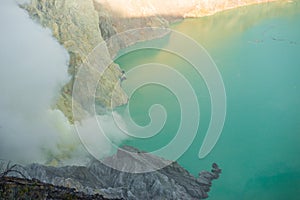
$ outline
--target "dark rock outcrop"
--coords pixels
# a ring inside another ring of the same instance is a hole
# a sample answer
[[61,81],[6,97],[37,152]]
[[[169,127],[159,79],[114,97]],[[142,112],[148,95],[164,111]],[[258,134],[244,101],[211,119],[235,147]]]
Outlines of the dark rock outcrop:
[[44,183],[36,179],[33,180],[13,177],[2,177],[0,180],[0,199],[6,200],[25,199],[32,200],[30,199],[41,200],[63,200],[67,199],[74,200],[108,200],[108,199],[99,194],[89,195],[82,192],[75,191],[75,188],[70,188]]
[[[221,171],[217,164],[213,163],[211,172],[205,171],[201,172],[197,178],[192,175],[177,163],[169,161],[169,165],[161,169],[145,173],[130,173],[117,170],[107,166],[98,160],[93,160],[86,166],[76,166],[54,167],[37,164],[33,164],[23,167],[19,165],[16,169],[29,179],[33,178],[50,184],[72,188],[90,195],[100,194],[107,198],[140,199],[189,199],[195,200],[207,198],[213,180],[218,178]],[[106,158],[112,161],[116,165],[121,165],[132,170],[142,167],[136,162],[140,162],[139,153],[144,161],[156,161],[159,165],[162,161],[165,164],[166,160],[152,155],[143,153],[131,147],[126,147],[127,150],[137,153],[136,157],[131,156],[127,151],[120,150],[113,156]],[[20,175],[11,173],[12,175],[20,177]]]

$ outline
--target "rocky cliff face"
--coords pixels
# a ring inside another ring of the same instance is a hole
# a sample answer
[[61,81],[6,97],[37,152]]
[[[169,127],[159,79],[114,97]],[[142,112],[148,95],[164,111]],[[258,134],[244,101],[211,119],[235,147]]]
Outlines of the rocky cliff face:
[[[151,40],[156,38],[161,37],[169,33],[169,30],[158,30],[152,29],[152,27],[167,28],[170,22],[180,19],[175,17],[169,18],[165,16],[156,15],[154,16],[146,16],[134,18],[127,17],[115,12],[114,8],[110,7],[105,3],[94,1],[95,8],[98,13],[99,17],[99,24],[103,38],[107,41],[108,48],[112,57],[114,57],[119,50],[123,48],[127,47],[139,41]],[[131,30],[130,35],[125,35],[119,34],[125,32]],[[109,40],[113,35],[118,39]]]
[[[88,78],[89,82],[99,82],[96,94],[92,91],[88,92],[89,84],[84,80],[78,82],[81,87],[79,96],[88,96],[91,100],[95,95],[95,103],[104,108],[110,108],[112,105],[117,106],[122,105],[127,103],[127,96],[118,83],[122,74],[119,66],[111,61],[119,50],[133,44],[138,41],[148,40],[163,36],[167,34],[168,30],[155,31],[150,27],[168,27],[170,21],[177,20],[186,17],[196,17],[210,15],[222,10],[251,4],[272,1],[270,0],[248,0],[244,1],[232,0],[214,0],[212,1],[200,0],[175,1],[171,0],[162,1],[158,0],[135,0],[131,1],[119,0],[31,0],[30,4],[22,5],[28,12],[30,16],[36,20],[42,25],[51,29],[55,38],[68,50],[70,57],[69,68],[69,72],[72,78],[70,82],[64,86],[59,100],[56,105],[68,118],[72,122],[75,120],[79,120],[88,114],[88,110],[84,107],[84,103],[73,97],[73,107],[79,115],[74,119],[72,113],[72,93],[75,76],[79,68],[96,46],[106,41],[106,46],[98,57],[106,63],[110,63],[103,75],[96,73],[92,70],[88,70]],[[128,35],[119,36],[119,38],[112,41],[107,41],[111,37],[130,29],[136,29]],[[114,90],[114,98],[112,98],[112,90]],[[149,29],[138,29],[146,27]]]
[[248,5],[262,3],[275,1],[277,0],[242,0],[244,1],[238,0],[215,0],[211,1],[201,0],[197,2],[196,6],[187,12],[182,16],[187,17],[199,17],[211,15],[221,11]]
[[[121,88],[119,84],[119,79],[122,75],[121,71],[118,65],[112,62],[112,58],[120,49],[128,46],[138,41],[151,39],[165,35],[168,31],[161,33],[157,33],[148,29],[143,31],[139,30],[132,34],[132,37],[120,38],[111,42],[106,45],[105,40],[118,33],[131,29],[145,27],[167,27],[169,22],[161,17],[149,17],[132,20],[123,18],[114,14],[111,10],[92,0],[33,0],[29,3],[21,6],[27,10],[30,16],[43,26],[51,29],[55,38],[66,48],[69,53],[70,58],[69,67],[69,72],[72,78],[70,82],[64,86],[59,100],[56,105],[69,119],[72,122],[84,117],[88,111],[80,100],[73,98],[73,108],[76,109],[76,113],[81,113],[78,119],[73,119],[72,110],[72,92],[75,76],[78,70],[93,50],[98,45],[104,43],[104,48],[102,52],[99,52],[98,58],[105,63],[109,63],[108,68],[104,71],[102,77],[100,73],[94,73],[94,69],[88,69],[88,79],[79,81],[78,79],[82,94],[78,96],[88,96],[91,100],[95,95],[95,103],[105,108],[110,108],[112,105],[117,106],[122,105],[127,103],[127,96]],[[99,82],[96,94],[87,90],[89,82],[97,82],[99,79]],[[114,90],[114,98],[112,98],[112,90]]]
[[[68,117],[70,121],[74,120],[72,115],[71,100],[72,91],[75,75],[78,69],[85,60],[89,54],[96,46],[100,44],[103,40],[99,26],[99,17],[96,11],[92,0],[32,0],[30,4],[22,5],[27,10],[31,17],[38,21],[42,25],[51,29],[55,38],[68,50],[70,57],[69,72],[72,77],[71,81],[64,86],[60,99],[57,104],[57,107]],[[120,86],[114,87],[119,80],[119,76],[121,76],[121,71],[117,65],[111,61],[110,56],[107,51],[102,52],[100,57],[108,63],[111,63],[102,77],[92,72],[91,70],[89,79],[99,80],[99,91],[101,91],[100,95],[96,96],[95,101],[104,107],[109,107],[111,98],[112,88],[115,88],[115,94],[119,97],[115,99],[114,105],[121,105],[127,103],[127,97]],[[74,99],[75,109],[78,109],[78,113],[85,113],[83,106]],[[94,95],[96,94],[86,92],[81,95]],[[82,85],[86,85],[83,81]]]
[[[213,180],[218,178],[221,171],[216,164],[213,164],[211,172],[205,171],[201,172],[197,179],[175,162],[170,162],[171,164],[159,170],[146,173],[129,173],[116,170],[107,166],[97,160],[93,160],[86,166],[79,166],[53,167],[45,166],[37,164],[33,164],[26,166],[17,166],[15,170],[20,171],[26,178],[30,179],[34,178],[46,183],[50,183],[57,186],[62,186],[75,189],[90,195],[100,194],[107,198],[120,198],[136,200],[143,199],[147,200],[154,199],[182,199],[197,200],[207,198]],[[114,164],[133,169],[140,166],[137,162],[154,160],[158,163],[166,161],[164,159],[147,154],[139,155],[141,152],[131,147],[126,147],[126,149],[139,154],[134,158],[126,151],[120,150],[113,156],[106,158],[111,160]],[[20,176],[12,173],[13,176]]]
[[153,16],[178,17],[199,17],[211,15],[217,12],[233,8],[259,3],[275,1],[275,0],[218,0],[184,0],[186,1],[178,0],[167,0],[163,1],[159,0],[133,0],[129,1],[125,0],[95,0],[96,2],[105,6],[111,9],[120,16],[128,18],[137,18]]

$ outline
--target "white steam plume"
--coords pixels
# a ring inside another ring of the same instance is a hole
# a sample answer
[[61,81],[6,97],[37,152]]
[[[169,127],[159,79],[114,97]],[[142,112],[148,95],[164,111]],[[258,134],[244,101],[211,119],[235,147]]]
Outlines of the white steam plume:
[[20,162],[41,161],[45,159],[41,149],[54,149],[60,138],[58,130],[54,124],[63,120],[63,116],[57,111],[51,111],[49,110],[55,101],[59,93],[60,88],[69,79],[67,71],[68,55],[66,51],[52,38],[51,31],[41,27],[30,19],[25,11],[18,7],[16,2],[9,0],[5,0],[0,2],[0,23],[1,27],[0,38],[0,90],[1,94],[0,105],[0,157],[6,159],[12,159]]
[[[67,67],[69,59],[67,51],[53,38],[50,30],[43,28],[39,25],[31,20],[26,12],[19,7],[15,1],[11,0],[2,0],[0,3],[0,24],[1,28],[0,35],[0,118],[0,159],[7,159],[22,163],[41,162],[45,162],[47,158],[44,151],[59,154],[61,150],[58,146],[68,149],[72,145],[72,155],[67,158],[80,163],[82,160],[82,156],[86,156],[83,146],[81,146],[73,126],[71,126],[63,114],[57,110],[51,110],[57,99],[61,88],[70,78],[67,72]],[[103,152],[107,153],[111,150],[111,146],[105,141],[99,141],[98,145],[104,148]],[[82,129],[90,129],[87,123],[82,123]]]

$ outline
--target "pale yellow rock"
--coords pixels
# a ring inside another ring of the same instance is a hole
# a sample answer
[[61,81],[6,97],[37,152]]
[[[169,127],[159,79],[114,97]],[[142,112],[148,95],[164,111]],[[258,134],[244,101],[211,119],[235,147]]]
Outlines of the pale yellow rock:
[[[72,77],[71,82],[65,85],[62,91],[61,97],[57,103],[57,107],[66,115],[71,122],[73,122],[72,98],[73,81],[78,69],[97,45],[103,42],[103,40],[99,26],[99,17],[96,11],[92,0],[32,0],[31,3],[23,6],[27,10],[31,17],[38,21],[43,26],[51,29],[55,38],[64,46],[69,53],[70,57],[69,70],[68,70]],[[103,78],[101,78],[99,74],[94,75],[91,71],[91,76],[87,78],[94,80],[93,83],[99,80],[99,87],[98,91],[102,92],[96,96],[96,103],[105,107],[109,107],[111,98],[111,90],[119,80],[118,77],[122,74],[117,64],[111,64],[104,73]],[[113,104],[117,106],[127,103],[127,96],[121,88],[120,86],[115,88],[116,97]],[[74,107],[77,113],[85,113],[84,106],[75,100]],[[99,57],[101,59],[111,61],[110,54],[100,52]],[[95,95],[94,93],[87,93],[83,90],[81,95]]]

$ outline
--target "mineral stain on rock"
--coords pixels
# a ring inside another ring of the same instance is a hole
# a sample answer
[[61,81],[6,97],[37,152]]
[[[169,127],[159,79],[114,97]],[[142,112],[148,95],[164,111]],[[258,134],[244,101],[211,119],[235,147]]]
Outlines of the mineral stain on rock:
[[[75,76],[78,69],[85,60],[91,51],[98,45],[103,42],[103,40],[99,26],[99,17],[94,7],[93,1],[89,0],[85,1],[81,1],[53,0],[49,1],[37,0],[32,0],[29,4],[25,4],[21,6],[28,11],[29,15],[43,26],[51,29],[54,37],[64,46],[69,53],[70,58],[69,65],[69,72],[72,78],[70,82],[64,86],[59,100],[56,105],[68,118],[72,122],[79,119],[73,119],[72,112],[72,90]],[[114,102],[114,105],[122,105],[127,103],[127,96],[121,88],[122,87],[114,87],[118,81],[118,77],[121,75],[121,71],[117,65],[111,61],[110,54],[106,51],[101,53],[99,56],[102,60],[106,60],[110,64],[105,71],[103,76],[101,77],[91,71],[89,79],[99,80],[99,89],[102,93],[94,98],[96,102],[104,107],[109,107],[111,98],[112,88],[114,88],[114,94],[119,97],[114,99],[118,102]],[[82,105],[74,99],[73,100],[74,108],[84,115],[84,109]],[[86,92],[81,95],[95,95]]]
[[[64,47],[69,53],[70,60],[68,70],[72,78],[63,88],[59,99],[56,105],[72,123],[85,117],[87,111],[82,102],[78,102],[76,98],[72,98],[73,85],[76,74],[85,61],[90,54],[99,44],[103,45],[103,50],[99,54],[97,58],[108,65],[103,74],[94,72],[93,69],[89,70],[88,79],[78,83],[82,85],[82,95],[90,96],[95,99],[95,103],[105,109],[114,105],[114,107],[126,104],[129,99],[118,83],[122,72],[118,65],[113,62],[111,54],[116,54],[120,49],[128,46],[137,41],[151,39],[165,35],[166,32],[162,33],[158,32],[157,34],[137,31],[135,35],[139,37],[132,40],[121,39],[107,45],[104,41],[117,33],[131,29],[145,27],[145,23],[147,27],[167,27],[169,22],[161,17],[151,17],[132,20],[119,17],[101,5],[91,0],[53,0],[49,1],[37,0],[32,0],[30,3],[21,5],[21,7],[28,11],[29,15],[35,20],[43,26],[51,29],[53,35]],[[88,87],[88,82],[97,82],[99,79],[96,95],[94,91],[89,92],[86,88]],[[73,102],[73,108],[77,113],[81,113],[78,119],[74,119],[72,113],[72,100]]]

